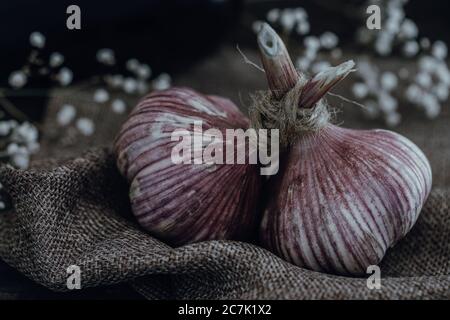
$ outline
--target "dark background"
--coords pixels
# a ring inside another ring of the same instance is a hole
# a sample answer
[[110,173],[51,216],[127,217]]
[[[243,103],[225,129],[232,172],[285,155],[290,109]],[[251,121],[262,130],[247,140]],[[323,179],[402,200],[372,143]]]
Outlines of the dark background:
[[[1,0],[0,5],[0,32],[2,44],[0,51],[0,87],[7,87],[8,75],[22,66],[30,50],[28,37],[32,31],[41,31],[46,37],[46,52],[58,51],[64,54],[67,66],[75,71],[75,82],[80,82],[103,71],[95,59],[95,54],[99,48],[111,48],[116,52],[118,73],[123,69],[124,61],[133,57],[149,64],[155,73],[167,72],[173,76],[189,73],[191,66],[215,53],[223,43],[238,45],[243,48],[255,46],[254,36],[251,30],[251,21],[262,19],[269,8],[303,6],[308,11],[312,34],[319,34],[324,31],[331,30],[339,35],[341,47],[353,47],[357,50],[365,50],[356,47],[353,41],[356,28],[361,24],[359,10],[364,1],[355,0],[341,1],[310,0],[298,1],[186,0],[151,0],[118,1],[96,0],[73,1]],[[90,289],[82,292],[63,294],[53,293],[29,280],[0,261],[0,298],[34,299],[39,298],[136,298],[140,296],[125,285],[108,288]],[[418,24],[421,36],[450,43],[450,0],[412,0],[406,7],[406,14]],[[13,98],[14,103],[35,121],[41,120],[46,103],[46,98],[39,97]],[[66,9],[71,3],[81,6],[81,30],[67,30],[66,25]],[[49,89],[50,83],[43,81],[34,81],[28,87]]]
[[[361,9],[365,1],[361,0],[343,0],[339,1],[315,0],[282,1],[252,0],[136,0],[131,1],[85,0],[48,0],[44,1],[30,0],[9,0],[0,2],[0,32],[2,44],[0,52],[0,87],[7,87],[8,75],[22,66],[30,51],[29,36],[32,31],[39,31],[46,36],[46,52],[60,51],[65,57],[65,64],[75,72],[75,81],[79,81],[96,74],[101,74],[102,70],[95,58],[95,54],[99,48],[112,48],[116,53],[118,69],[122,68],[126,60],[133,57],[149,64],[155,73],[167,72],[173,76],[187,71],[191,65],[213,53],[216,48],[223,42],[238,44],[242,47],[255,45],[254,38],[250,25],[256,19],[263,19],[268,9],[275,7],[289,7],[302,6],[308,11],[312,34],[318,34],[329,29],[339,35],[341,46],[353,46],[355,29],[361,24]],[[433,41],[438,39],[450,43],[450,2],[445,0],[413,0],[406,5],[406,15],[411,18],[418,24],[421,35],[429,38]],[[15,103],[36,121],[42,117],[45,99],[16,99]],[[67,30],[66,25],[66,7],[75,3],[81,7],[81,30]],[[50,82],[31,80],[30,87],[47,88]]]

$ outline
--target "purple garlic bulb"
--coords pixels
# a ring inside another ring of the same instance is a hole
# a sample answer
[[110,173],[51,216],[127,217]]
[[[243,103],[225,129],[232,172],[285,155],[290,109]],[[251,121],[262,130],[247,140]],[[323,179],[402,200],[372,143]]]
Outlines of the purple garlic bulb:
[[173,139],[173,133],[180,129],[181,134],[197,134],[195,124],[201,123],[203,133],[209,129],[216,129],[225,134],[226,129],[248,128],[249,121],[230,100],[216,96],[201,94],[188,88],[172,88],[167,90],[153,93],[145,97],[133,110],[124,124],[115,142],[118,168],[131,184],[130,197],[133,212],[141,226],[157,237],[175,245],[214,239],[231,239],[238,240],[250,238],[257,225],[256,208],[261,183],[258,166],[250,164],[229,164],[205,163],[201,158],[206,145],[193,146],[193,159],[186,159],[189,163],[173,163],[173,153],[179,141]]
[[353,71],[354,63],[350,61],[321,72],[309,80],[297,73],[280,38],[268,25],[264,25],[258,36],[261,55],[271,91],[270,96],[262,99],[253,106],[256,122],[264,128],[280,128],[280,140],[284,142],[279,172],[270,183],[269,200],[264,212],[260,230],[261,243],[270,250],[291,263],[316,271],[343,274],[364,274],[368,266],[379,264],[387,250],[408,233],[416,221],[423,205],[431,190],[432,176],[430,165],[426,157],[418,147],[406,138],[394,132],[383,130],[355,130],[343,128],[330,124],[328,108],[322,98],[329,90]]

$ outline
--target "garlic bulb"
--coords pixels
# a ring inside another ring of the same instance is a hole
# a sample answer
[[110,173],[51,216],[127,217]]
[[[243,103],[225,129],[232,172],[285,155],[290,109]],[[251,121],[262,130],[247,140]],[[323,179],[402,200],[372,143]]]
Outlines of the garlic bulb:
[[[196,153],[195,145],[193,152],[195,156],[190,164],[174,163],[172,154],[177,142],[171,138],[174,132],[181,129],[195,135],[194,123],[202,122],[203,131],[212,128],[221,130],[248,127],[249,121],[231,101],[217,96],[203,95],[190,89],[182,88],[173,88],[148,95],[135,107],[124,124],[115,142],[118,168],[131,184],[130,197],[133,212],[142,226],[154,235],[175,245],[213,239],[246,239],[252,235],[252,230],[256,231],[256,202],[260,189],[261,182],[258,166],[246,164],[204,164]],[[200,145],[200,152],[206,145]]]
[[400,135],[386,130],[373,130],[363,131],[341,128],[330,124],[318,133],[305,134],[291,148],[284,161],[285,170],[281,173],[276,192],[263,218],[261,233],[264,244],[296,265],[307,267],[314,270],[347,274],[365,273],[367,266],[378,264],[388,248],[404,236],[413,226],[431,187],[431,171],[426,157],[413,143]]
[[[271,184],[271,197],[264,213],[260,231],[260,238],[263,245],[285,259],[297,265],[318,271],[342,274],[364,274],[368,266],[378,264],[388,248],[392,246],[412,228],[431,189],[432,177],[429,162],[419,148],[406,138],[396,133],[384,130],[355,130],[338,127],[329,123],[327,109],[321,97],[352,70],[354,65],[351,61],[325,71],[308,80],[296,74],[296,79],[275,80],[280,77],[289,77],[294,69],[281,40],[268,25],[263,25],[258,37],[261,54],[272,95],[271,103],[256,106],[257,121],[264,127],[279,127],[286,143],[280,161],[280,171]],[[270,108],[278,108],[278,123]]]

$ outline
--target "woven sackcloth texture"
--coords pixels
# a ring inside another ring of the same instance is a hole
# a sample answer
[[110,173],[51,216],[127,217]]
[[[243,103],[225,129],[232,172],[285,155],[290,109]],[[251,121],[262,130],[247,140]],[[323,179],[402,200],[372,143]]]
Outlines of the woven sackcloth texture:
[[14,202],[15,211],[0,216],[0,254],[5,261],[36,281],[54,290],[66,290],[67,268],[70,264],[81,267],[82,283],[84,287],[111,284],[123,281],[132,281],[140,292],[151,298],[384,298],[450,298],[450,223],[449,206],[450,192],[442,190],[434,190],[429,199],[416,226],[409,236],[390,252],[383,262],[382,290],[368,290],[365,278],[347,278],[322,274],[295,267],[265,250],[253,245],[229,241],[210,241],[173,249],[140,230],[129,217],[129,210],[125,183],[116,169],[114,159],[108,150],[100,149],[57,165],[36,168],[26,171],[4,168],[0,172],[3,181]]
[[[450,299],[450,195],[448,166],[450,145],[448,139],[450,133],[448,109],[437,121],[427,122],[416,117],[407,118],[398,130],[419,145],[429,158],[433,169],[434,187],[413,230],[387,253],[381,264],[381,290],[367,289],[366,278],[342,277],[318,273],[303,269],[286,262],[257,245],[230,241],[211,241],[173,248],[156,239],[138,227],[130,211],[127,182],[119,175],[110,146],[124,116],[101,111],[106,107],[88,103],[91,93],[82,94],[78,92],[74,95],[80,116],[87,114],[96,117],[96,136],[84,137],[71,127],[60,128],[55,122],[55,115],[62,102],[56,99],[50,102],[43,132],[42,151],[29,170],[19,170],[4,166],[0,170],[0,180],[11,197],[14,209],[0,215],[0,257],[8,264],[33,280],[55,291],[67,291],[67,267],[74,264],[80,267],[83,288],[102,286],[119,283],[130,283],[140,294],[152,299],[344,299]],[[343,112],[346,126],[361,127],[361,121],[351,112]],[[223,65],[235,65],[225,57]],[[64,91],[58,95],[69,97]]]

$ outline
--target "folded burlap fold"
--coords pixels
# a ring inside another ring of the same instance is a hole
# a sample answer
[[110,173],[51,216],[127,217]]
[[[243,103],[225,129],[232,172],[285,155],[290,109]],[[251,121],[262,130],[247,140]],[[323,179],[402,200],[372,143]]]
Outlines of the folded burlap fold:
[[373,298],[398,299],[425,298],[429,299],[450,298],[450,189],[434,189],[411,233],[390,250],[381,265],[381,290],[371,290],[366,286],[367,279],[340,277],[314,272],[294,266],[263,249],[251,244],[229,241],[209,241],[176,248],[171,248],[140,229],[130,213],[127,185],[116,169],[114,158],[108,149],[97,148],[77,158],[55,162],[40,161],[31,169],[23,171],[4,166],[0,170],[0,178],[12,199],[14,210],[0,215],[0,255],[3,260],[32,279],[56,291],[67,291],[68,265],[80,266],[82,288],[128,282],[147,298],[210,299],[366,299]]

